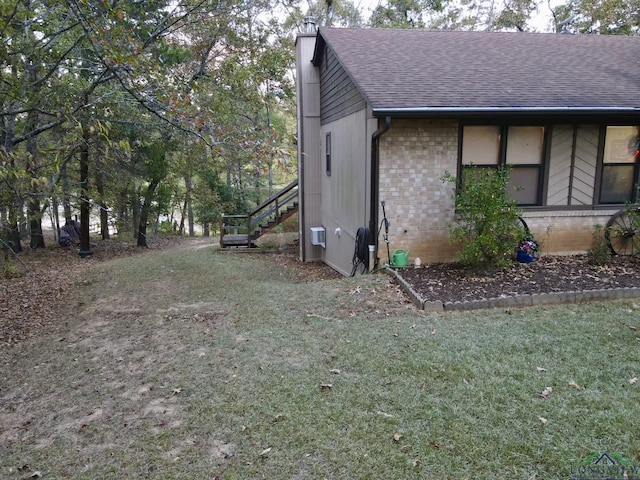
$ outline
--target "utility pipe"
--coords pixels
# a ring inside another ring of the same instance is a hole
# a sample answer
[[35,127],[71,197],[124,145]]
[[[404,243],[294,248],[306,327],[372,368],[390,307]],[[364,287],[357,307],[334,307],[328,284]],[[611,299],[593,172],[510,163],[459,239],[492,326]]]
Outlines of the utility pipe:
[[370,236],[374,245],[376,254],[373,258],[377,258],[378,237],[377,232],[378,219],[379,185],[379,138],[388,131],[391,125],[391,116],[386,116],[384,120],[384,125],[376,130],[372,135],[371,141],[370,196],[370,215],[369,228]]

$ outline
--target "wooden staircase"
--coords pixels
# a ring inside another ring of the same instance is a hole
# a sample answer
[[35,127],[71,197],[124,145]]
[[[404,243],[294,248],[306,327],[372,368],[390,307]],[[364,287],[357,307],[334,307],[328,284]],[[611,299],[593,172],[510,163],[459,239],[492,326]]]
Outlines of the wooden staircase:
[[258,239],[261,235],[267,233],[293,215],[298,212],[298,180],[296,180],[269,198],[246,215],[221,215],[220,236],[220,242],[221,248],[240,247],[255,247]]

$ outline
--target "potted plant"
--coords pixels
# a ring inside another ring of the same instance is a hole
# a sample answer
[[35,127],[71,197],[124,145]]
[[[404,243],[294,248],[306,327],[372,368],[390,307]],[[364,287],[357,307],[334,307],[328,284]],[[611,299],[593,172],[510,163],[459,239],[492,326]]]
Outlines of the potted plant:
[[517,251],[517,258],[518,262],[523,263],[529,263],[535,260],[538,254],[539,250],[539,246],[537,242],[533,236],[528,236],[521,240],[519,243]]

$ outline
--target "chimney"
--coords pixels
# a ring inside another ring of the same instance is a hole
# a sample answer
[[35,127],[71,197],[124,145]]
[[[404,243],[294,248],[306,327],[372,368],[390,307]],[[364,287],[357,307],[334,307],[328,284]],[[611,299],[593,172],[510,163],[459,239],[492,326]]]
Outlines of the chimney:
[[307,16],[304,20],[304,32],[307,33],[316,33],[316,24],[315,17],[311,16]]

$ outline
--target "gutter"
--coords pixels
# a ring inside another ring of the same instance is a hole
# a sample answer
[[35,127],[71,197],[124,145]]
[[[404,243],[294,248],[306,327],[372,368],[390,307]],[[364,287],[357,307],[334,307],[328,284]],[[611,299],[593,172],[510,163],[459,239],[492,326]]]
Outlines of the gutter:
[[401,107],[395,108],[392,107],[388,108],[372,108],[373,116],[378,117],[398,116],[399,117],[442,117],[449,116],[456,117],[503,114],[510,115],[548,115],[552,114],[559,115],[594,114],[625,115],[640,115],[640,107]]
[[[375,250],[377,254],[378,242],[377,230],[378,220],[379,182],[379,138],[388,131],[391,125],[391,116],[387,115],[383,126],[379,128],[372,134],[371,143],[371,161],[370,184],[370,210],[369,233],[369,243],[375,246]],[[373,258],[377,258],[376,254]]]

